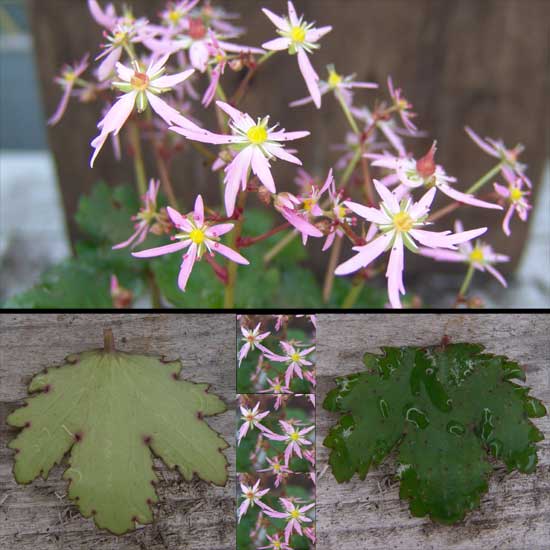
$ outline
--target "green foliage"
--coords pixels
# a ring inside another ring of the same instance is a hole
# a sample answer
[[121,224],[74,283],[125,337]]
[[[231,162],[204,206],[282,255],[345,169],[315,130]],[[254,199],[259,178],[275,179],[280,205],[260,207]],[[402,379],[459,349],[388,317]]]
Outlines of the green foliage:
[[27,406],[17,409],[7,419],[8,424],[24,429],[7,445],[16,451],[14,473],[17,483],[29,483],[39,476],[47,478],[51,468],[70,452],[69,466],[63,476],[69,481],[68,496],[73,500],[85,517],[93,517],[97,526],[118,534],[132,530],[137,522],[144,524],[152,522],[152,505],[158,500],[154,485],[158,480],[153,468],[153,456],[159,456],[169,468],[177,468],[185,480],[191,480],[194,474],[207,481],[220,485],[225,484],[227,477],[227,462],[221,451],[229,445],[201,418],[225,412],[225,404],[217,397],[207,393],[208,384],[197,384],[178,379],[181,368],[180,361],[166,363],[157,358],[103,350],[94,350],[67,357],[64,365],[33,377],[28,390],[38,394],[27,401]]
[[89,197],[81,197],[76,217],[79,227],[86,236],[85,240],[78,242],[76,248],[76,257],[68,259],[44,272],[35,286],[7,301],[3,307],[25,308],[113,308],[110,292],[110,275],[115,274],[118,278],[120,284],[138,294],[143,291],[145,266],[134,260],[127,250],[112,250],[112,245],[127,239],[132,234],[133,228],[130,218],[138,210],[138,198],[129,187],[109,187],[100,182],[93,189]]
[[492,470],[487,455],[503,461],[510,470],[532,473],[537,465],[537,449],[535,443],[543,439],[542,434],[528,419],[543,416],[547,413],[541,402],[528,395],[529,390],[512,382],[514,378],[524,380],[525,376],[521,368],[506,357],[483,353],[483,345],[455,344],[444,347],[415,348],[384,348],[381,356],[366,354],[364,360],[368,371],[337,378],[337,388],[330,391],[323,404],[328,411],[342,413],[340,419],[323,442],[331,451],[329,462],[338,482],[348,481],[357,472],[363,480],[372,466],[380,464],[394,449],[398,450],[398,476],[401,481],[400,496],[409,500],[411,513],[420,517],[427,515],[440,522],[451,523],[462,520],[467,512],[479,506],[480,496],[487,491],[487,480]]

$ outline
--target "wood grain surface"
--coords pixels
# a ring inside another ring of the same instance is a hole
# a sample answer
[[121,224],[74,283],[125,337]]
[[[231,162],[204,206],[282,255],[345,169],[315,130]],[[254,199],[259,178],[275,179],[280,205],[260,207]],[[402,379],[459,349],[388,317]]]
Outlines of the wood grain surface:
[[[550,2],[543,0],[295,0],[296,9],[320,25],[332,25],[334,30],[323,39],[321,48],[311,59],[322,78],[326,77],[325,66],[332,62],[342,74],[357,73],[357,79],[380,82],[381,91],[359,91],[357,97],[358,104],[386,96],[385,84],[388,74],[416,107],[419,127],[427,131],[430,137],[412,142],[416,155],[428,149],[432,139],[438,139],[438,159],[451,175],[458,177],[460,189],[464,189],[493,166],[492,161],[471,142],[462,129],[467,123],[483,136],[501,137],[511,147],[521,141],[527,148],[521,159],[529,164],[529,173],[537,187],[548,146],[546,129],[548,118],[549,68]],[[255,79],[241,107],[256,116],[267,114],[289,130],[310,129],[311,138],[296,143],[306,170],[324,176],[336,158],[329,148],[332,143],[340,143],[348,128],[336,101],[327,95],[321,113],[313,107],[289,109],[289,101],[308,95],[294,57],[279,53]],[[90,152],[89,141],[95,136],[100,106],[71,104],[61,124],[47,131],[54,155],[71,237],[77,234],[74,216],[79,196],[90,191],[92,184],[101,179],[112,185],[133,182],[132,161],[126,153],[122,162],[116,162],[110,146],[105,147],[92,171],[88,166]],[[93,58],[98,52],[102,29],[91,19],[84,0],[29,0],[30,12],[46,114],[54,112],[61,93],[52,80],[62,64],[79,58],[88,50]],[[198,192],[208,201],[219,201],[217,180],[193,150],[188,148],[173,164],[173,183],[186,204],[190,205]],[[242,15],[242,23],[249,31],[238,42],[256,46],[276,36],[274,27],[259,9],[264,6],[278,13],[286,12],[285,0],[227,0],[218,3]],[[528,225],[519,223],[514,226],[514,239],[507,239],[500,229],[501,213],[470,208],[459,211],[467,228],[480,221],[492,228],[491,241],[497,251],[511,255],[515,261],[503,267],[510,270],[524,248]],[[277,163],[275,172],[278,188],[291,189],[295,170],[289,163]],[[165,2],[161,0],[131,0],[135,13],[154,17]],[[229,94],[244,75],[227,72],[222,83]],[[212,109],[206,114],[200,109],[196,112],[208,128],[214,124]],[[415,265],[428,270],[432,263],[420,260],[416,264],[408,262],[408,271]],[[148,176],[158,176],[154,163],[148,161]],[[316,252],[317,265],[324,265],[326,258]],[[196,89],[204,90],[207,82],[203,78]],[[118,7],[127,0],[115,0]],[[123,130],[123,147],[127,148]]]
[[[235,424],[235,315],[85,315],[71,314],[49,315],[2,315],[1,323],[0,406],[0,550],[195,550],[200,549],[233,550],[235,538],[234,434]],[[5,445],[17,432],[5,424],[6,415],[22,404],[27,394],[26,387],[32,376],[46,367],[58,364],[69,354],[103,346],[103,327],[113,327],[118,350],[142,354],[163,355],[171,359],[181,358],[183,364],[182,377],[195,382],[211,383],[210,391],[223,398],[229,408],[227,412],[207,419],[208,424],[222,435],[231,446],[225,453],[230,462],[229,480],[225,487],[217,487],[196,479],[189,484],[156,459],[155,468],[161,480],[157,488],[161,502],[155,508],[155,522],[121,538],[96,529],[92,521],[83,518],[65,495],[67,483],[61,479],[63,466],[54,467],[46,481],[38,480],[27,486],[17,485],[12,475],[13,452]]]
[[398,484],[393,481],[394,464],[391,459],[369,473],[364,482],[355,477],[350,483],[338,484],[327,467],[328,450],[322,446],[323,439],[338,417],[324,410],[320,402],[332,387],[335,376],[363,370],[362,356],[366,351],[380,353],[379,346],[428,345],[437,344],[445,334],[454,342],[466,341],[484,344],[489,352],[507,355],[524,367],[532,395],[542,400],[548,408],[550,401],[550,345],[548,341],[550,330],[550,315],[502,315],[408,315],[380,314],[376,315],[319,315],[317,337],[318,406],[317,411],[317,520],[318,550],[384,550],[388,549],[419,550],[437,549],[470,550],[478,549],[543,550],[550,548],[550,421],[548,417],[532,420],[547,438],[539,444],[539,464],[534,475],[508,474],[500,468],[490,481],[489,492],[482,498],[481,507],[456,526],[442,526],[424,518],[414,518],[409,514],[408,503],[398,499]]

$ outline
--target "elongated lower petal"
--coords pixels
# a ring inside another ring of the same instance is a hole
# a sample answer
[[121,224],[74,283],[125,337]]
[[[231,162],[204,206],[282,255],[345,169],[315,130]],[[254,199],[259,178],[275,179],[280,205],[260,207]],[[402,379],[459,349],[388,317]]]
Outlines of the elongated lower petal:
[[401,236],[397,234],[397,236],[391,250],[386,275],[388,283],[388,295],[392,308],[401,308],[400,293],[403,294],[405,293],[402,277],[404,266],[404,247]]
[[197,246],[194,242],[189,248],[188,252],[184,257],[181,265],[180,270],[178,277],[178,285],[181,290],[185,291],[188,280],[196,260],[197,250]]
[[477,207],[484,208],[502,210],[502,206],[493,203],[489,203],[485,201],[478,199],[472,195],[461,192],[444,183],[441,183],[436,186],[441,192],[453,199],[459,202]]
[[312,65],[306,52],[300,48],[297,54],[299,67],[307,86],[309,92],[317,108],[321,108],[321,96],[319,88],[319,77]]
[[227,246],[220,243],[216,243],[213,247],[214,251],[224,256],[234,262],[243,265],[249,265],[249,261],[240,254]]

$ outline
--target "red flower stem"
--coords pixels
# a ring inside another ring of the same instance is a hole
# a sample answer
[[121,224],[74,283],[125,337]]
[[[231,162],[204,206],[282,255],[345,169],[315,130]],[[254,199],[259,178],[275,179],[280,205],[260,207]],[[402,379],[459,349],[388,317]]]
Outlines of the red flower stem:
[[228,282],[228,274],[227,269],[217,263],[213,257],[213,256],[208,253],[207,252],[204,256],[206,261],[212,268],[217,278],[226,286]]
[[255,237],[245,237],[243,238],[239,237],[236,244],[238,248],[244,248],[250,246],[267,239],[289,227],[290,227],[290,223],[286,222],[278,226],[263,234],[259,235]]

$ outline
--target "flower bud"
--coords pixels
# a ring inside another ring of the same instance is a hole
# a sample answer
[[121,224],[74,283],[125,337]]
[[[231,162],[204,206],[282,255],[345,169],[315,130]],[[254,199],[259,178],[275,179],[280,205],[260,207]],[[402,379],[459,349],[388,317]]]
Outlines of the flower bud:
[[422,178],[427,179],[434,175],[436,169],[436,165],[434,160],[436,149],[436,143],[435,140],[427,154],[418,160],[416,164],[416,169],[418,173]]

